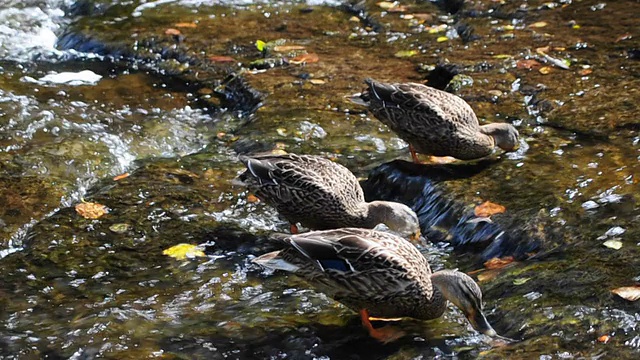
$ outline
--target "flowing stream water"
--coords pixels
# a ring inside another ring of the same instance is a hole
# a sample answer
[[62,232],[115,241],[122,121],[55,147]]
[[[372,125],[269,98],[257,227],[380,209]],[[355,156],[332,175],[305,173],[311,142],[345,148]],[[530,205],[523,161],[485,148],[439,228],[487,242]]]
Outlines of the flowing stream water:
[[[460,12],[447,8],[461,2],[400,1],[393,7],[368,0],[355,6],[334,1],[225,1],[185,0],[129,1],[0,1],[0,310],[0,359],[266,358],[270,359],[581,358],[637,358],[640,354],[640,303],[622,299],[610,290],[640,283],[640,201],[639,39],[636,14],[640,13],[639,1],[467,1]],[[299,277],[264,270],[250,261],[272,247],[267,237],[274,231],[287,232],[289,227],[269,206],[253,200],[231,181],[243,169],[236,154],[276,149],[329,156],[361,177],[368,198],[396,199],[415,207],[427,236],[419,247],[435,269],[458,268],[475,276],[483,290],[488,318],[499,333],[516,341],[502,344],[475,333],[453,305],[441,319],[427,322],[407,320],[398,325],[409,335],[386,346],[368,337],[356,314],[307,286]],[[424,82],[436,64],[457,64],[456,93],[468,101],[483,122],[506,121],[517,126],[523,142],[519,151],[478,163],[446,166],[410,165],[407,145],[369,114],[343,98],[363,89],[363,79]],[[317,54],[320,60],[302,65],[291,61],[300,53],[260,53],[254,42],[279,40]],[[488,199],[508,209],[490,224],[467,222],[474,206]],[[207,257],[178,261],[162,254],[163,250],[179,243],[201,244]],[[73,207],[84,200],[105,204],[110,212],[97,220],[83,219]],[[506,268],[491,270],[482,265],[492,257],[515,258]],[[240,90],[230,90],[229,73],[244,78]],[[76,82],[60,82],[60,76],[71,76]]]

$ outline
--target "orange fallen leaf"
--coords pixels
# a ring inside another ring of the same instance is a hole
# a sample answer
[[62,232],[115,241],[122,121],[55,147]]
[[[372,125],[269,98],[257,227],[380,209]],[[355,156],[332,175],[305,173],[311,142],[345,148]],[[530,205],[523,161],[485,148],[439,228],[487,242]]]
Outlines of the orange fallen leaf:
[[475,216],[480,217],[489,217],[495,214],[504,213],[507,209],[503,206],[486,200],[483,204],[478,205],[474,208],[474,212]]
[[533,69],[541,67],[542,65],[541,63],[533,59],[522,59],[517,61],[516,65],[517,69]]
[[587,69],[582,69],[579,71],[578,72],[579,75],[584,76],[591,74],[594,71],[590,68],[585,68]]
[[247,198],[247,202],[252,203],[254,203],[259,202],[259,198],[252,194],[248,194],[246,200]]
[[598,342],[604,343],[605,344],[609,342],[610,338],[610,336],[606,334],[597,338]]
[[196,28],[198,24],[186,22],[180,22],[182,23],[178,23],[174,24],[175,27],[182,28]]
[[288,61],[292,64],[294,64],[315,63],[319,61],[319,58],[317,54],[313,53],[309,53],[305,54],[302,54]]
[[169,28],[165,30],[165,34],[168,35],[179,35],[182,33],[177,29],[173,28]]
[[210,56],[209,59],[210,61],[215,62],[233,62],[237,61],[233,58],[228,56]]
[[494,269],[498,269],[502,268],[511,263],[515,261],[514,257],[512,256],[508,256],[500,258],[495,257],[485,262],[484,265],[487,269],[493,270]]
[[130,175],[128,172],[126,173],[124,173],[114,177],[113,180],[116,181],[126,178]]
[[279,46],[275,46],[273,49],[273,51],[279,52],[283,52],[299,50],[305,50],[305,48],[304,46],[296,45],[281,45]]
[[99,218],[108,212],[107,207],[101,204],[89,202],[83,202],[76,205],[75,209],[78,214],[87,219],[97,219]]
[[629,301],[635,301],[639,299],[640,299],[640,285],[633,285],[635,286],[622,287],[611,290],[611,292]]

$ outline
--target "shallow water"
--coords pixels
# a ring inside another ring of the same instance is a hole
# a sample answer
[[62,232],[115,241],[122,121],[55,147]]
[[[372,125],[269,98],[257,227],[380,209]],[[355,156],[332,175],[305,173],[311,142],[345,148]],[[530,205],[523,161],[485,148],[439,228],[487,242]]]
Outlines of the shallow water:
[[[335,2],[169,1],[86,2],[74,7],[72,2],[50,0],[0,3],[0,134],[0,264],[0,357],[5,358],[321,358],[414,359],[427,358],[636,358],[640,350],[639,305],[610,294],[611,289],[640,282],[640,218],[638,180],[640,166],[638,33],[633,14],[640,12],[639,2],[569,1],[467,2],[460,16],[451,16],[431,2],[407,3],[403,13],[386,12],[372,1],[364,2],[366,14],[349,11]],[[421,225],[431,239],[420,246],[435,269],[458,267],[480,279],[489,320],[500,334],[518,340],[504,347],[474,332],[453,306],[442,319],[426,322],[407,320],[398,325],[410,335],[386,346],[369,339],[354,313],[313,290],[298,278],[252,266],[250,259],[270,249],[268,233],[289,228],[266,204],[247,202],[247,191],[230,183],[242,168],[235,160],[236,153],[274,149],[331,156],[362,178],[369,198],[396,198],[421,211]],[[434,167],[389,163],[395,159],[410,160],[405,142],[343,97],[361,90],[364,77],[400,81],[423,81],[427,69],[440,61],[457,64],[472,81],[458,91],[484,121],[508,121],[517,126],[524,142],[520,151],[468,166]],[[246,70],[263,56],[255,49],[254,41],[283,39],[319,54],[319,63],[278,66],[262,71]],[[229,71],[241,72],[248,85],[264,95],[263,106],[252,114],[253,105],[242,107],[244,99],[216,97]],[[49,74],[90,70],[103,77],[93,86],[29,82]],[[508,212],[494,217],[494,225],[466,222],[473,206],[487,200],[505,205]],[[204,245],[207,257],[179,262],[161,254],[164,249],[181,242]],[[82,199],[108,205],[110,212],[98,220],[82,219],[72,207]],[[498,271],[481,269],[487,257],[515,255],[518,261]],[[471,25],[479,38],[465,43],[451,30],[461,23]],[[548,56],[572,62],[568,71],[545,61],[535,50],[545,46]],[[518,68],[518,60],[535,58],[551,72]],[[619,251],[601,245],[613,238],[623,242]],[[211,56],[231,56],[234,63],[208,62]],[[399,57],[393,54],[410,49],[419,50],[413,57]],[[429,33],[427,26],[446,24],[441,33]],[[167,28],[180,29],[180,36],[164,34]],[[116,182],[112,177],[127,172],[132,175]],[[125,232],[111,230],[126,223]]]

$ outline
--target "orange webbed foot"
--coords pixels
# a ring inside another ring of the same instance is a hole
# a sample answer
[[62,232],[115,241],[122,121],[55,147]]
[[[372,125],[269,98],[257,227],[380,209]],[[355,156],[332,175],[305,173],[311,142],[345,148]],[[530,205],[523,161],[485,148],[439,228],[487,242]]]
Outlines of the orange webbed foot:
[[386,326],[378,329],[374,328],[370,321],[367,309],[360,310],[360,314],[363,326],[368,330],[370,336],[384,344],[398,340],[406,334],[405,332],[395,327],[391,326]]

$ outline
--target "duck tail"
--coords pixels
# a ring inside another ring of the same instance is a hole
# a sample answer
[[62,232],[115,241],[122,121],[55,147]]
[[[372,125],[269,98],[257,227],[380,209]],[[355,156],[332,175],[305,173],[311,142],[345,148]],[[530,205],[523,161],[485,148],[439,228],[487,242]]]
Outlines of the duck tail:
[[259,181],[261,185],[268,184],[278,185],[277,181],[273,177],[271,172],[275,167],[267,161],[257,159],[246,156],[240,156],[239,160],[244,163],[248,170],[248,172],[242,173],[238,180],[244,181],[249,174]]
[[390,98],[393,93],[397,92],[396,87],[392,84],[384,83],[376,81],[370,78],[364,79],[368,87],[368,97],[374,97],[379,100],[383,101]]

